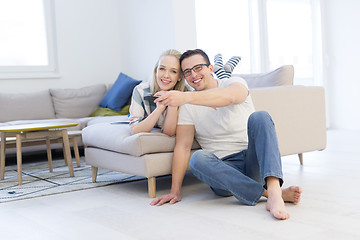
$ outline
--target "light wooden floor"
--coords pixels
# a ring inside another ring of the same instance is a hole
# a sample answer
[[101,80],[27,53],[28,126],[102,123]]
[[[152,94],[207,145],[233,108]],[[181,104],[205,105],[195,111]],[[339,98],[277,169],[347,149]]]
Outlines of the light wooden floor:
[[[304,192],[301,203],[297,205],[287,204],[291,217],[288,221],[276,221],[265,209],[265,201],[260,202],[256,207],[242,206],[235,198],[220,198],[215,196],[206,185],[197,181],[190,173],[185,178],[182,201],[172,206],[150,207],[146,191],[147,182],[143,181],[98,188],[27,200],[0,204],[0,239],[24,239],[28,240],[57,239],[172,239],[278,239],[300,239],[304,240],[315,239],[360,239],[360,206],[359,202],[360,162],[360,131],[328,131],[328,148],[323,151],[304,154],[304,166],[300,166],[296,156],[283,157],[283,168],[286,186],[297,184],[303,187]],[[169,176],[158,180],[158,193],[163,194],[168,192],[171,182]]]

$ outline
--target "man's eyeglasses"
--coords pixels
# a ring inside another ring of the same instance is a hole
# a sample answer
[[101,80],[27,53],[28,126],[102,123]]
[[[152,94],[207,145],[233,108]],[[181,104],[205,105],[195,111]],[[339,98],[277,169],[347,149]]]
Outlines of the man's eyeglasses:
[[191,71],[193,70],[194,72],[198,72],[202,70],[203,69],[203,65],[204,66],[208,67],[210,65],[208,64],[198,64],[193,67],[189,69],[185,69],[183,72],[184,76],[187,77],[191,75]]

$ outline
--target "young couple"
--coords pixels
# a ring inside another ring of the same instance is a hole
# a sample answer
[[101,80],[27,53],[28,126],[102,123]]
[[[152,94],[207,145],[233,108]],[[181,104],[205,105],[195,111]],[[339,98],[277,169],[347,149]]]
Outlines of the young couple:
[[[142,84],[135,88],[130,111],[131,130],[133,134],[140,132],[148,132],[155,126],[160,127],[163,132],[171,136],[176,133],[176,143],[174,151],[172,168],[172,185],[170,193],[154,199],[150,204],[158,206],[168,202],[173,204],[181,200],[180,194],[183,180],[188,164],[194,175],[204,182],[208,184],[214,193],[221,196],[233,196],[244,204],[255,205],[263,195],[267,199],[266,208],[276,219],[289,219],[289,214],[285,206],[285,202],[299,203],[302,191],[301,187],[293,186],[281,190],[283,181],[281,161],[274,124],[269,113],[262,111],[256,113],[246,83],[242,78],[230,77],[215,79],[212,72],[218,72],[218,67],[224,67],[217,62],[212,66],[206,53],[199,49],[185,51],[182,55],[173,49],[162,54],[154,70],[154,77],[149,86]],[[197,151],[191,156],[190,152],[194,137],[199,143],[202,149]],[[152,102],[144,100],[144,95],[154,93],[158,98]],[[183,76],[194,91],[186,91]]]

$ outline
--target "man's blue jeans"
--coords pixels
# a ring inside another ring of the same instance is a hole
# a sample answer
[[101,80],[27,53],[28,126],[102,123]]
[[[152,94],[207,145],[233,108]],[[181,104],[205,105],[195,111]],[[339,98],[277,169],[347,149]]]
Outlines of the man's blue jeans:
[[192,156],[190,160],[190,168],[193,174],[202,181],[208,184],[217,195],[224,196],[234,196],[243,203],[249,205],[255,205],[258,201],[266,188],[265,178],[271,176],[278,178],[281,186],[283,182],[282,175],[281,157],[279,150],[277,137],[274,124],[270,115],[264,111],[259,111],[251,114],[248,120],[248,149],[234,154],[229,155],[221,159],[212,153],[202,150],[196,151]]

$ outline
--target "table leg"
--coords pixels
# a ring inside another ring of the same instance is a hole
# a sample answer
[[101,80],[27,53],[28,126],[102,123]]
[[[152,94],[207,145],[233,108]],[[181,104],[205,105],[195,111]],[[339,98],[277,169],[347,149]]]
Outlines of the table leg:
[[64,159],[65,165],[68,166],[68,162],[67,161],[65,148],[64,143],[64,141],[62,141],[62,148]]
[[46,137],[46,141],[47,153],[48,160],[49,170],[51,172],[53,172],[52,159],[51,147],[50,138],[48,137]]
[[6,134],[5,132],[1,132],[1,148],[0,153],[1,157],[0,168],[0,178],[3,179],[4,179],[5,171],[5,162],[6,154],[5,156],[6,152],[5,150],[6,148]]
[[72,137],[71,142],[72,140],[74,152],[77,165],[77,167],[80,167],[80,158],[78,146],[76,137]]
[[17,133],[16,136],[16,144],[17,158],[17,162],[18,180],[18,185],[22,185],[22,148],[22,137],[20,133]]
[[70,145],[67,131],[68,130],[65,129],[61,130],[63,139],[64,148],[65,158],[69,168],[70,177],[73,177],[74,175],[72,161],[71,156]]

